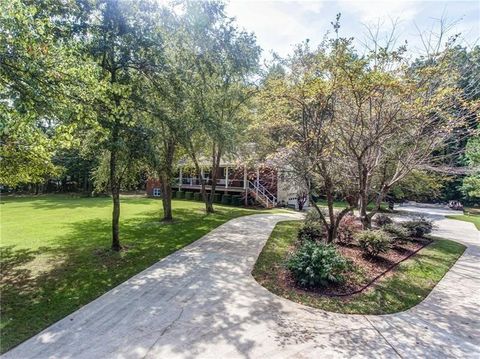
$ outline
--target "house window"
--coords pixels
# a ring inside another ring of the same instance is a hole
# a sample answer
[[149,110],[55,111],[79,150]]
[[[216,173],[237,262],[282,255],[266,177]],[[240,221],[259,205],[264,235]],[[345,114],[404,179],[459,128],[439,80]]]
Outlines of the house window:
[[160,197],[161,195],[161,189],[159,188],[153,188],[153,196],[156,197]]

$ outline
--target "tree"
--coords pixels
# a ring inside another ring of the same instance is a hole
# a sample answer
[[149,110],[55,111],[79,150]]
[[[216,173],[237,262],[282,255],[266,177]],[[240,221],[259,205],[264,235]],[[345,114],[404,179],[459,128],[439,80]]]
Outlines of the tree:
[[[262,124],[266,124],[273,138],[274,157],[281,160],[284,174],[307,189],[310,200],[327,230],[327,243],[336,240],[340,220],[353,209],[355,193],[350,192],[350,182],[342,170],[345,158],[340,149],[341,144],[335,134],[335,128],[340,123],[337,114],[341,92],[345,86],[345,79],[337,64],[353,64],[355,60],[351,52],[351,41],[346,39],[338,40],[334,39],[324,41],[318,49],[311,51],[308,41],[296,48],[294,55],[283,61],[287,71],[270,71],[264,85],[261,104],[263,108],[260,120]],[[334,212],[334,198],[341,192],[348,200],[349,205],[338,213]],[[328,212],[325,216],[314,200],[321,193],[326,194]]]
[[0,183],[13,187],[23,183],[41,183],[46,177],[57,175],[60,169],[52,163],[52,158],[57,148],[68,146],[72,138],[70,127],[64,124],[64,120],[76,117],[78,113],[70,95],[74,91],[79,89],[75,74],[76,64],[75,53],[69,48],[70,44],[69,28],[64,24],[54,21],[54,15],[64,13],[69,5],[59,1],[52,1],[39,3],[15,0],[0,3],[0,132],[2,168],[0,179]]
[[[372,219],[389,190],[412,171],[439,160],[438,151],[445,147],[457,128],[463,128],[473,108],[471,104],[465,104],[463,91],[457,85],[458,73],[450,60],[450,49],[452,45],[449,41],[445,48],[436,47],[436,52],[428,54],[412,66],[404,55],[406,50],[403,46],[396,50],[392,50],[390,44],[384,46],[376,45],[374,50],[358,62],[359,67],[355,69],[347,68],[342,69],[348,77],[345,101],[341,116],[344,122],[338,127],[340,136],[347,145],[346,155],[350,156],[352,166],[349,171],[357,180],[360,215],[364,228],[370,228]],[[469,106],[471,111],[458,111],[458,104]],[[372,200],[375,207],[369,213],[366,208]]]
[[[150,47],[156,45],[149,35],[155,31],[155,17],[151,15],[159,8],[153,1],[130,1],[100,0],[89,6],[83,7],[84,12],[77,37],[79,44],[87,58],[96,63],[92,78],[98,83],[94,90],[94,96],[92,109],[93,115],[87,129],[96,140],[95,145],[101,158],[100,163],[104,165],[98,169],[95,178],[100,189],[107,183],[111,193],[113,202],[112,221],[112,249],[118,252],[121,248],[119,233],[120,203],[120,192],[123,180],[128,177],[128,171],[139,168],[134,164],[142,155],[141,150],[146,139],[146,130],[140,119],[144,114],[140,110],[141,69],[145,66]],[[108,159],[108,183],[106,179],[106,155]]]
[[225,15],[223,4],[213,2],[199,3],[188,2],[183,20],[190,41],[186,43],[188,50],[186,54],[191,65],[192,76],[188,88],[188,100],[190,105],[189,122],[184,125],[183,146],[194,164],[197,173],[201,173],[200,159],[211,158],[211,195],[207,197],[205,189],[205,178],[201,179],[203,196],[205,201],[207,214],[213,212],[213,198],[221,159],[226,153],[233,152],[238,136],[246,127],[244,107],[253,94],[251,77],[257,72],[260,49],[256,44],[254,35],[238,30],[231,19]]
[[144,85],[145,102],[144,106],[146,111],[147,123],[151,130],[149,161],[151,172],[157,175],[161,182],[162,192],[163,220],[168,222],[173,220],[172,207],[172,185],[180,144],[185,142],[184,138],[191,138],[185,134],[185,126],[189,105],[187,93],[187,89],[190,83],[191,75],[188,50],[185,45],[189,40],[182,18],[178,16],[171,9],[163,8],[157,19],[158,25],[153,36],[156,44],[150,54],[149,65],[141,70],[147,81]]
[[466,197],[470,200],[480,199],[480,137],[476,136],[478,137],[473,137],[468,141],[465,152],[465,160],[468,166],[472,170],[472,174],[468,175],[463,179],[462,190]]
[[[275,143],[280,140],[287,148],[281,152],[294,175],[304,180],[311,195],[311,203],[317,210],[328,231],[327,242],[336,238],[337,221],[358,204],[361,220],[364,228],[370,228],[372,218],[379,209],[382,201],[390,190],[413,171],[439,160],[438,153],[448,142],[457,129],[462,128],[475,111],[475,104],[465,102],[464,94],[458,85],[458,72],[451,62],[451,42],[412,64],[406,56],[406,45],[394,49],[390,42],[382,46],[375,40],[371,50],[361,57],[352,45],[352,40],[338,37],[339,21],[338,15],[334,27],[337,37],[326,39],[316,51],[310,51],[308,44],[298,47],[293,57],[284,62],[287,68],[285,72],[275,71],[266,82],[266,99],[262,104],[262,112],[274,127],[273,135]],[[328,220],[321,213],[314,201],[314,194],[326,194],[328,206]],[[347,207],[336,215],[333,208],[334,197],[346,200]],[[373,201],[375,207],[368,212],[367,207]]]
[[392,187],[389,193],[396,201],[411,200],[419,202],[429,202],[440,198],[445,184],[449,182],[449,178],[445,176],[427,171],[414,169],[406,176]]

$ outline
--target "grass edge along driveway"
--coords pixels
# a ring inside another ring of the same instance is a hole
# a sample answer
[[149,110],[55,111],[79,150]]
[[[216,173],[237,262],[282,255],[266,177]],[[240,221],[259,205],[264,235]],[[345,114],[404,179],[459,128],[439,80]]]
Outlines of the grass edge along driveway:
[[472,214],[464,214],[462,215],[447,215],[446,218],[462,221],[467,222],[473,223],[480,232],[480,215]]
[[422,301],[443,277],[463,253],[465,249],[463,245],[453,241],[444,239],[436,239],[433,243],[421,250],[418,254],[399,264],[391,275],[378,281],[373,287],[348,299],[322,296],[307,293],[280,286],[277,278],[296,239],[296,233],[302,221],[282,221],[277,224],[262,251],[255,265],[252,273],[257,282],[273,293],[280,296],[298,303],[332,312],[352,314],[387,314],[399,312],[409,309]]
[[75,198],[67,196],[55,195],[33,197],[3,197],[0,206],[2,215],[0,253],[2,262],[0,288],[2,294],[1,303],[1,324],[0,351],[4,352],[30,337],[170,254],[197,240],[215,228],[233,218],[262,212],[260,211],[228,206],[215,205],[216,214],[205,215],[203,202],[173,200],[174,222],[169,224],[160,222],[161,214],[161,201],[147,198],[122,197],[120,237],[126,250],[119,253],[110,251],[111,198]]

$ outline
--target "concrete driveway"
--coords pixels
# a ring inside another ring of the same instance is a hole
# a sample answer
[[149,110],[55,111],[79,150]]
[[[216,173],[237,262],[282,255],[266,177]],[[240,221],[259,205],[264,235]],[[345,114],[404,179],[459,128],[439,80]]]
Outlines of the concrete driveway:
[[264,214],[234,219],[216,229],[196,242],[164,259],[5,354],[1,358],[274,358],[294,357],[299,358],[376,357],[480,358],[480,236],[473,224],[444,218],[445,211],[436,208],[404,207],[408,212],[422,212],[434,220],[437,226],[436,235],[456,240],[468,246],[464,254],[424,301],[408,311],[392,315],[372,316],[335,314],[303,306],[278,297],[257,284],[250,274],[257,257],[275,225],[279,221],[294,218],[295,214]]

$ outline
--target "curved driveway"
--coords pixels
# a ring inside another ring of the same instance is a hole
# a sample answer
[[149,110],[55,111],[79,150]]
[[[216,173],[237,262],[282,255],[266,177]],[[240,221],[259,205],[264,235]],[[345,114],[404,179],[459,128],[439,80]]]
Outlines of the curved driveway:
[[480,237],[473,224],[444,218],[445,210],[405,206],[404,210],[428,213],[438,226],[435,234],[458,241],[468,246],[465,253],[425,300],[417,306],[403,313],[381,316],[345,315],[309,308],[275,296],[256,283],[250,274],[257,257],[275,225],[278,221],[294,218],[296,214],[264,214],[234,219],[219,227],[201,239],[164,259],[5,354],[2,358],[260,358],[404,357],[442,358],[447,357],[480,358]]

